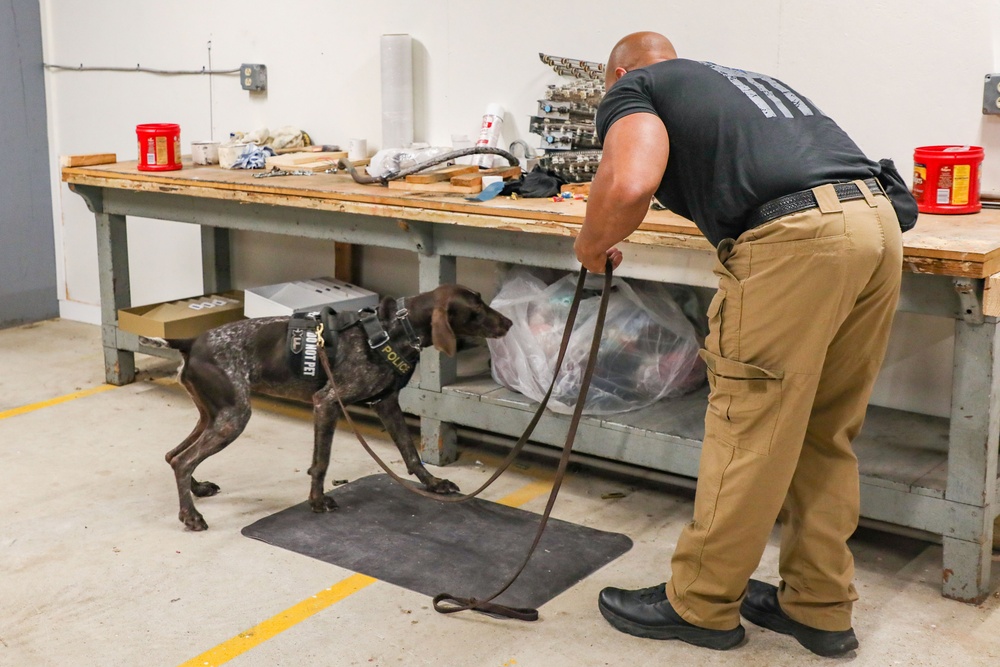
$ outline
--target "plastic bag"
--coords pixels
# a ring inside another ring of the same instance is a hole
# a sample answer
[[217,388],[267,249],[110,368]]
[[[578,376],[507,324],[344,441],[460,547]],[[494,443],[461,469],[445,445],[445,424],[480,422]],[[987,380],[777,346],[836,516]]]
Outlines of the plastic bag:
[[447,147],[437,147],[421,146],[423,147],[397,148],[381,149],[370,160],[367,170],[368,174],[374,177],[390,177],[402,170],[433,159],[454,149]]
[[[681,395],[700,387],[705,381],[705,367],[698,355],[700,343],[696,330],[663,284],[636,282],[632,285],[619,278],[614,279],[595,371],[584,409],[584,414],[610,414],[640,409],[662,399]],[[551,380],[578,277],[570,273],[550,285],[520,266],[509,271],[491,305],[515,322],[505,337],[488,340],[492,363],[494,381],[535,401],[541,401]],[[557,413],[571,413],[579,397],[579,391],[589,352],[604,278],[593,274],[588,280],[567,352],[548,407]]]

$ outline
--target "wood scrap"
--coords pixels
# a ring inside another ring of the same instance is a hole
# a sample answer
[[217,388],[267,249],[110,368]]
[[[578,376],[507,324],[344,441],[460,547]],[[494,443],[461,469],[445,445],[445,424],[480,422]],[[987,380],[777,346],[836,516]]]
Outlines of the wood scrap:
[[519,166],[509,166],[479,170],[473,173],[462,174],[457,176],[453,176],[450,180],[451,184],[460,186],[481,185],[484,176],[500,176],[505,180],[515,180],[521,177],[521,170]]
[[291,153],[273,156],[266,158],[265,165],[267,169],[277,168],[287,171],[301,170],[306,171],[323,171],[337,166],[339,159],[348,157],[346,151],[321,151],[319,152],[307,152]]
[[1000,274],[994,274],[985,279],[982,309],[984,315],[996,317],[1000,315]]
[[425,184],[447,181],[454,176],[478,172],[479,168],[474,165],[455,165],[445,167],[437,168],[409,175],[405,177],[406,182],[410,183]]
[[396,190],[405,190],[415,192],[428,192],[444,194],[475,194],[481,192],[482,188],[481,184],[465,186],[453,185],[449,182],[425,183],[413,183],[403,180],[395,180],[388,183],[388,188]]
[[562,193],[570,193],[574,195],[578,195],[589,196],[591,182],[586,182],[584,183],[568,183],[561,186],[560,191]]
[[479,175],[486,176],[500,175],[505,180],[516,179],[521,176],[521,168],[515,164],[514,166],[498,167],[482,170]]
[[477,172],[478,173],[471,173],[463,174],[451,177],[450,182],[452,185],[461,186],[481,186],[483,176]]
[[279,155],[295,153],[335,152],[340,151],[339,146],[331,145],[310,145],[312,146],[290,147],[274,149],[275,153]]
[[101,154],[67,155],[60,157],[60,163],[61,167],[70,167],[91,166],[115,163],[117,162],[117,157],[115,153],[103,153]]

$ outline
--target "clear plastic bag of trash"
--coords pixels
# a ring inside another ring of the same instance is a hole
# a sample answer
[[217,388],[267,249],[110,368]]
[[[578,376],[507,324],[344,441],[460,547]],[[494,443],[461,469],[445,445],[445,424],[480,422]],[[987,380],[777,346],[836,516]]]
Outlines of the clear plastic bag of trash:
[[367,170],[368,174],[373,177],[390,177],[403,170],[424,162],[429,161],[439,156],[452,151],[451,147],[433,147],[424,145],[407,148],[389,148],[378,151],[370,160]]
[[[678,288],[652,282],[614,279],[602,339],[584,413],[594,415],[621,413],[646,407],[660,400],[691,392],[705,383],[705,367],[698,354],[701,343],[695,327],[670,293]],[[505,337],[488,340],[494,381],[535,401],[541,401],[551,381],[578,275],[569,273],[550,285],[527,269],[517,267],[509,271],[491,305],[515,322]],[[592,274],[588,279],[566,355],[548,407],[557,413],[571,414],[577,401],[595,326],[604,277]]]

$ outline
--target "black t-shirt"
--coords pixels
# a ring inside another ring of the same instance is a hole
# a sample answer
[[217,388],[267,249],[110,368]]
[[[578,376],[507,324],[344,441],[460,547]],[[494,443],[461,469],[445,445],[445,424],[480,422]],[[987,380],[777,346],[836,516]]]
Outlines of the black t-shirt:
[[666,171],[655,194],[660,204],[693,221],[715,246],[724,238],[736,238],[746,229],[745,218],[756,207],[778,197],[824,184],[870,178],[881,171],[832,119],[823,114],[813,103],[772,77],[711,64],[676,58],[626,73],[609,91],[600,104],[596,117],[598,137],[603,141],[614,121],[633,113],[652,113],[662,120],[669,136],[670,150]]

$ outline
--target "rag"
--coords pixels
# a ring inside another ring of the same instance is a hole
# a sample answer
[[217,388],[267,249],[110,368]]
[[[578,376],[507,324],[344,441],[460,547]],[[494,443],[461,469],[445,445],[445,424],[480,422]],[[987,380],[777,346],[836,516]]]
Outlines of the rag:
[[243,152],[235,162],[232,167],[234,169],[263,169],[266,165],[266,158],[275,155],[274,150],[266,146],[261,147],[251,143],[247,145]]

